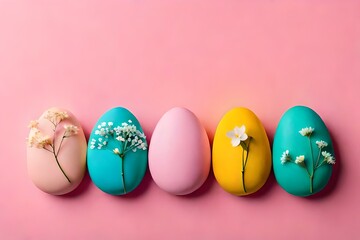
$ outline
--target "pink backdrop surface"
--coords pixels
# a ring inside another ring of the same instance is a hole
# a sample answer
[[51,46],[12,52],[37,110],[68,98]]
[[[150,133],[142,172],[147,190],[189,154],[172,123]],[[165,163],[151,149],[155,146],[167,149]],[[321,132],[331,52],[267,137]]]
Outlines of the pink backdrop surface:
[[[360,66],[360,1],[303,1],[256,1],[214,0],[206,1],[114,0],[42,1],[0,0],[0,105],[1,109],[0,168],[0,239],[358,239],[360,222],[360,150],[358,141],[360,134],[359,114]],[[253,110],[262,121],[271,141],[282,113],[291,106],[300,104],[310,106],[322,116],[330,131],[336,146],[337,162],[329,185],[321,194],[308,198],[300,198],[287,194],[276,182],[272,173],[261,192],[248,197],[232,196],[221,189],[211,173],[203,187],[189,196],[180,197],[167,194],[156,186],[148,172],[137,190],[124,197],[109,196],[93,186],[88,174],[77,190],[69,195],[58,197],[45,194],[33,185],[27,174],[25,142],[28,121],[39,116],[44,110],[52,106],[65,107],[76,115],[82,124],[87,136],[98,118],[109,108],[117,106],[127,107],[137,116],[149,138],[162,113],[175,106],[184,106],[193,111],[204,125],[211,141],[218,122],[226,111],[237,106],[244,106]]]

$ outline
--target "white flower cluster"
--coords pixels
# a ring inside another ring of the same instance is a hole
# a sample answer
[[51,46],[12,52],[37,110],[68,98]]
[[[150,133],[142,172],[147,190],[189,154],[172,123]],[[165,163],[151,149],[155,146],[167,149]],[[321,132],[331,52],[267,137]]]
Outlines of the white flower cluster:
[[328,143],[322,140],[318,141],[316,141],[316,143],[319,149],[321,149],[328,146]]
[[285,164],[286,162],[291,160],[290,153],[289,155],[289,150],[287,150],[283,152],[281,158],[281,164]]
[[335,164],[335,158],[329,153],[325,151],[322,151],[322,156],[324,157],[324,161],[325,161],[329,164]]
[[312,132],[313,134],[314,128],[310,127],[304,127],[306,128],[302,128],[299,132],[302,136],[307,136],[307,137],[311,136]]
[[[30,128],[30,132],[28,140],[28,143],[29,147],[44,148],[48,146],[52,147],[52,146],[55,136],[50,137],[50,136],[45,135],[40,131],[39,126],[39,121],[35,120],[31,120],[28,126]],[[65,120],[66,119],[70,116],[66,113],[68,112],[60,111],[48,110],[45,115],[44,118],[51,122],[54,126],[54,134],[61,121]],[[75,135],[78,133],[79,129],[77,126],[73,125],[64,125],[64,132],[62,138],[67,138],[71,136]]]
[[45,115],[44,118],[48,120],[55,125],[59,124],[62,121],[69,118],[69,117],[68,113],[64,111],[60,111],[48,110]]
[[299,155],[301,156],[297,156],[295,160],[296,165],[297,164],[300,164],[304,162],[305,158],[305,156],[303,155]]
[[[325,151],[322,151],[322,149],[326,148],[328,145],[327,141],[319,140],[315,142],[319,150],[318,158],[316,161],[316,163],[314,162],[316,168],[320,167],[323,163],[334,164],[335,164],[335,158],[329,153]],[[302,136],[308,137],[310,138],[312,133],[314,132],[314,128],[310,127],[304,127],[306,128],[302,128],[299,132]],[[282,153],[281,159],[280,157],[281,163],[282,164],[284,164],[288,162],[292,162],[291,156],[289,154],[289,150],[287,150]],[[305,155],[301,155],[296,157],[295,161],[293,161],[293,163],[298,164],[305,166]],[[320,160],[320,152],[323,157],[324,157],[322,161],[318,161]]]
[[94,133],[98,137],[91,140],[90,145],[90,149],[95,149],[95,148],[100,150],[107,146],[110,138],[114,139],[118,142],[122,143],[120,148],[115,148],[111,151],[115,153],[113,154],[121,155],[131,150],[135,152],[139,149],[143,150],[147,149],[146,137],[143,132],[139,131],[135,125],[133,124],[131,120],[126,121],[128,122],[124,122],[119,126],[114,127],[113,122],[104,122],[100,123]]

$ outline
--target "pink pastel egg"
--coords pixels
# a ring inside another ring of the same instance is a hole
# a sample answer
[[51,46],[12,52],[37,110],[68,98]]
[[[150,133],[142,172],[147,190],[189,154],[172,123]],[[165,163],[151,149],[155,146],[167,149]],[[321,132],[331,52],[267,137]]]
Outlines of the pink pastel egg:
[[29,175],[34,184],[41,190],[47,193],[55,195],[61,195],[72,191],[79,185],[86,171],[86,153],[87,145],[85,136],[80,124],[73,114],[66,110],[57,108],[51,108],[43,113],[38,120],[32,122],[33,127],[30,130],[27,149],[27,166]]
[[172,194],[179,195],[186,195],[196,190],[204,183],[208,176],[211,163],[211,154],[209,140],[205,130],[195,115],[187,109],[178,107],[170,110],[164,114],[157,124],[152,136],[149,148],[149,166],[152,177],[156,184],[162,189]]

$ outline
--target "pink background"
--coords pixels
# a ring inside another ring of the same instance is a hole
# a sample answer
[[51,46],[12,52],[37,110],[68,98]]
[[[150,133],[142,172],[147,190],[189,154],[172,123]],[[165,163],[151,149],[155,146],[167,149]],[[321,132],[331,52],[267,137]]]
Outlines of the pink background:
[[[360,157],[359,137],[360,43],[360,2],[356,0],[340,1],[264,1],[212,0],[207,1],[113,0],[43,1],[0,0],[0,105],[1,109],[0,168],[0,239],[257,239],[358,239],[360,220]],[[282,113],[288,108],[297,104],[308,105],[320,114],[331,132],[337,151],[337,164],[328,188],[320,195],[309,198],[300,198],[289,195],[278,186],[272,173],[264,188],[257,194],[247,197],[236,197],[222,191],[211,174],[203,187],[194,194],[184,197],[172,196],[160,190],[147,173],[140,187],[127,197],[115,197],[103,193],[95,187],[87,176],[76,191],[67,196],[56,197],[40,192],[27,176],[25,145],[28,121],[39,116],[43,111],[52,106],[64,107],[73,112],[82,123],[87,136],[96,120],[109,108],[117,106],[127,107],[137,116],[149,137],[161,115],[173,106],[184,106],[196,113],[212,140],[217,123],[225,112],[234,106],[245,106],[253,110],[262,121],[271,140]]]

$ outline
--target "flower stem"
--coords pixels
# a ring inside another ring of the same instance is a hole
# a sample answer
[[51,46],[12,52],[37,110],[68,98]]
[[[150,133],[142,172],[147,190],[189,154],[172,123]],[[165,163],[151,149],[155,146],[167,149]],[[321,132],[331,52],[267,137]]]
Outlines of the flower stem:
[[247,193],[245,185],[245,182],[244,177],[245,171],[244,166],[241,172],[242,172],[242,183],[244,192]]
[[61,166],[58,159],[57,155],[54,153],[54,155],[56,162],[58,166],[62,172],[64,176],[65,176],[69,183],[71,183],[71,181],[68,176],[67,176],[65,172]]
[[319,151],[316,163],[314,168],[314,172],[315,170],[316,169],[318,168],[318,165],[321,153],[321,148],[319,148]]
[[311,136],[308,137],[310,148],[312,163],[313,169],[313,173],[314,171],[315,165],[314,167],[315,162],[314,159],[312,146],[311,141]]
[[[242,154],[242,168],[241,172],[242,176],[242,183],[244,192],[247,193],[246,187],[245,184],[245,169],[247,164],[249,153],[249,149],[251,141],[252,138],[250,136],[249,141],[249,143],[246,147],[246,143],[244,141],[244,145],[241,145],[243,149]],[[244,154],[246,148],[246,159],[244,159]]]
[[55,126],[53,138],[53,143],[51,144],[52,152],[55,158],[57,164],[61,171],[68,181],[70,184],[71,182],[71,181],[61,166],[59,161],[58,159],[58,155],[61,145],[63,141],[64,137],[63,136],[58,150],[59,151],[56,151],[55,146],[55,138],[56,140],[55,136],[57,125],[57,123]]
[[120,157],[121,165],[121,178],[124,190],[124,194],[126,194],[127,193],[125,183],[124,168],[124,159],[125,155],[124,154],[120,154],[119,157]]
[[310,177],[310,193],[313,193],[313,179],[316,167],[314,159],[312,146],[311,141],[311,136],[308,137],[309,141],[310,149],[311,153],[312,167]]

